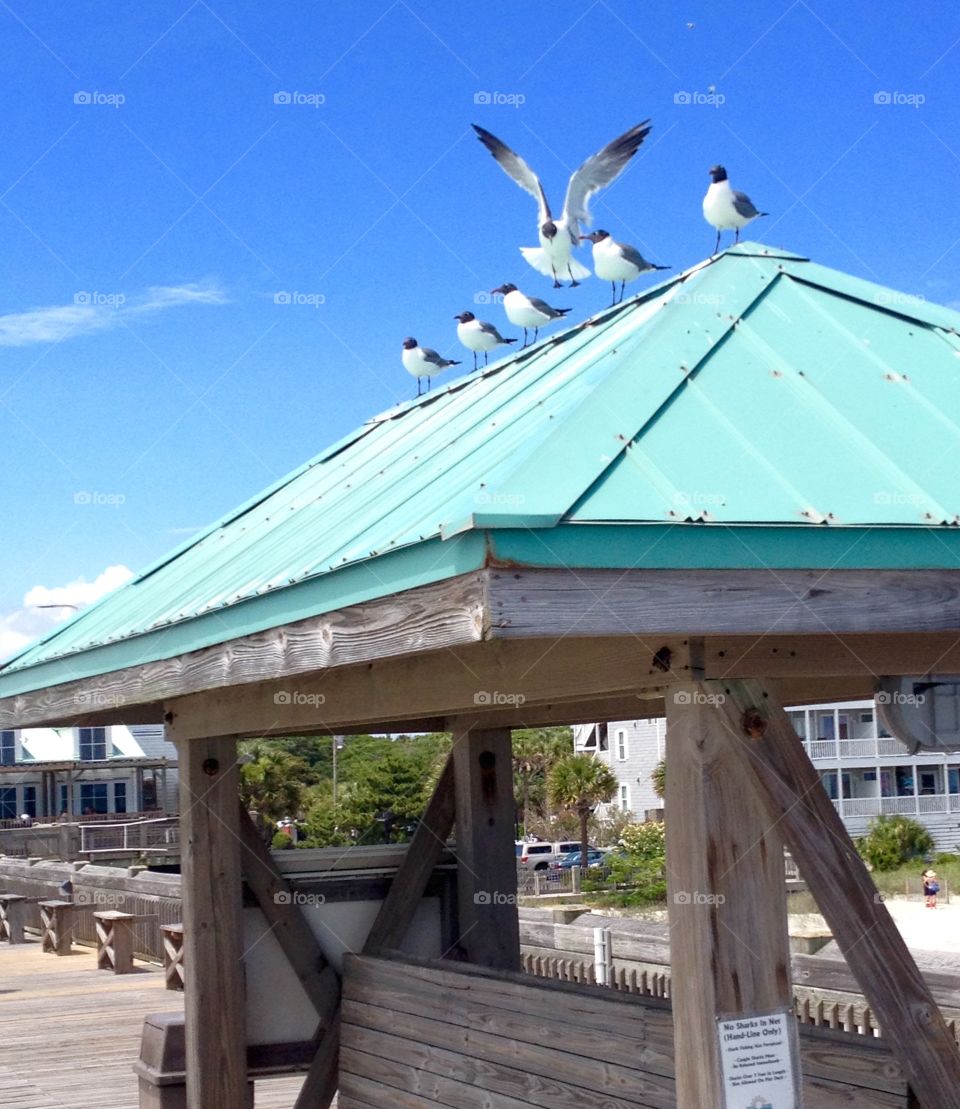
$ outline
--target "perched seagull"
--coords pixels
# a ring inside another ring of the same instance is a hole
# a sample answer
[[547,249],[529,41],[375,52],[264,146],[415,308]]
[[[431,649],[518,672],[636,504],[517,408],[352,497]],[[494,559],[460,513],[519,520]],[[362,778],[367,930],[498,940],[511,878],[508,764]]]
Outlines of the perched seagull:
[[458,339],[465,347],[473,352],[474,370],[477,370],[477,352],[484,352],[484,365],[487,365],[488,352],[499,345],[508,345],[514,343],[518,340],[511,338],[504,338],[493,324],[478,320],[472,312],[467,311],[454,316],[458,320],[457,333]]
[[474,124],[474,128],[479,138],[507,174],[537,200],[539,247],[520,247],[523,257],[537,271],[553,278],[555,288],[560,286],[559,276],[567,275],[573,287],[590,272],[572,257],[572,249],[580,244],[580,222],[589,225],[590,217],[588,207],[591,196],[618,177],[652,129],[648,119],[630,129],[584,162],[570,177],[561,218],[554,220],[540,180],[524,160],[491,133]]
[[[655,265],[646,260],[637,249],[628,244],[618,242],[611,237],[607,231],[600,229],[582,237],[593,242],[592,252],[596,276],[612,283],[612,305],[621,302],[623,298],[625,283],[633,280],[644,272],[665,270],[672,267]],[[621,285],[619,300],[616,295],[616,284],[618,280]]]
[[504,311],[509,321],[515,326],[523,327],[524,337],[522,349],[526,347],[528,340],[528,329],[534,329],[534,342],[536,342],[539,328],[553,320],[562,318],[570,312],[568,308],[560,309],[552,307],[542,299],[525,295],[513,284],[508,283],[491,290],[492,294],[502,294]]
[[727,178],[727,172],[724,167],[717,165],[709,170],[712,182],[703,200],[703,214],[707,222],[717,229],[717,236],[714,254],[719,250],[720,239],[722,230],[736,230],[735,242],[739,242],[739,230],[754,219],[769,214],[758,210],[746,194],[732,189]]
[[429,391],[429,379],[448,367],[461,364],[459,361],[445,359],[432,349],[419,346],[415,338],[409,337],[404,339],[402,346],[402,361],[405,368],[408,372],[417,378],[418,390],[417,396],[421,396],[421,378],[427,378],[427,391]]

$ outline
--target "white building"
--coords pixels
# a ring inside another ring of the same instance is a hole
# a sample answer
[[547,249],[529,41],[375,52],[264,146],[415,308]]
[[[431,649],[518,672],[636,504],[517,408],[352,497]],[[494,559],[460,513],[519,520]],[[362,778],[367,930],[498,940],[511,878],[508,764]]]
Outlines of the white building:
[[[881,814],[910,816],[928,828],[939,851],[960,851],[960,753],[911,753],[880,724],[872,699],[793,709],[788,713],[828,793],[852,836],[864,835],[871,819]],[[663,804],[653,791],[650,774],[665,752],[665,720],[653,719],[578,726],[574,730],[576,751],[595,754],[609,764],[619,783],[619,792],[612,805],[624,811],[632,811],[638,820],[654,816]]]
[[162,725],[134,725],[126,726],[0,730],[0,821],[13,821],[25,814],[38,821],[53,820],[65,812],[74,816],[177,811],[176,749],[165,737]]

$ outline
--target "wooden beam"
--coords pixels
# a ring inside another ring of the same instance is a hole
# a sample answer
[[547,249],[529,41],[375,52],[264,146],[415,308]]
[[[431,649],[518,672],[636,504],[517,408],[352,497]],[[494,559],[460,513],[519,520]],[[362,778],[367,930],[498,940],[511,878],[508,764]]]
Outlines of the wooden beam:
[[324,1032],[293,1109],[328,1109],[336,1093],[339,1079],[339,1055],[341,1024],[341,1012],[338,1004],[330,1024]]
[[949,631],[960,626],[960,570],[609,570],[512,568],[490,572],[489,591],[491,637],[622,635],[627,632],[646,635],[795,634]]
[[[668,896],[671,960],[676,969],[671,985],[674,1024],[678,1109],[698,1109],[726,1104],[717,1020],[792,1011],[792,992],[782,844],[762,804],[743,790],[740,763],[723,722],[722,707],[697,683],[679,685],[667,699],[667,785],[666,808]],[[791,1012],[789,1027],[794,1061],[798,1058],[797,1030]]]
[[513,787],[511,732],[506,729],[478,729],[468,720],[451,721],[455,792],[459,946],[469,962],[507,970],[520,970],[519,926],[516,901],[517,873],[514,843],[516,814]]
[[239,826],[243,849],[243,875],[266,920],[303,988],[317,1012],[321,1029],[328,1026],[339,1004],[340,994],[339,977],[329,964],[317,939],[299,906],[294,904],[291,886],[280,872],[270,852],[264,843],[248,813],[238,801],[240,807]]
[[703,684],[706,694],[725,697],[730,747],[739,754],[744,792],[751,791],[763,804],[769,821],[778,827],[849,965],[868,1000],[923,1109],[960,1109],[960,1054],[946,1024],[853,843],[782,708],[760,682],[710,683]]
[[385,948],[400,950],[408,930],[419,907],[428,881],[444,850],[454,824],[455,804],[454,775],[454,759],[452,753],[448,758],[422,818],[408,847],[402,863],[397,870],[364,944],[364,954],[377,955]]
[[0,700],[0,727],[20,727],[58,722],[64,725],[159,722],[163,717],[162,703],[170,698],[277,677],[293,677],[330,668],[480,641],[484,633],[484,573],[474,573],[284,625],[168,659],[140,664],[88,679],[70,682]]
[[181,807],[182,885],[185,964],[190,968],[185,993],[187,1109],[208,1109],[212,1106],[241,1106],[247,1104],[246,1036],[243,970],[241,866],[236,741],[231,735],[185,742],[174,736],[178,748]]
[[[530,706],[583,695],[604,696],[618,693],[631,698],[646,683],[662,685],[673,674],[690,676],[688,653],[683,639],[629,637],[592,641],[588,665],[582,643],[573,640],[482,643],[405,659],[390,660],[316,674],[298,681],[280,680],[193,695],[167,704],[180,735],[204,735],[214,726],[248,736],[299,734],[312,730],[338,732],[342,724],[415,721],[424,717],[471,715],[506,710],[521,719]],[[654,663],[655,656],[666,647],[671,661],[666,673]]]

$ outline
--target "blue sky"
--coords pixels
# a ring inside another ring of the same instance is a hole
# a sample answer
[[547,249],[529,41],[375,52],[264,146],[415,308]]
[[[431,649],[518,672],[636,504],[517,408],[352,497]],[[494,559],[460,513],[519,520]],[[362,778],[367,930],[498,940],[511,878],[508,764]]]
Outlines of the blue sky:
[[934,301],[960,303],[960,10],[951,5],[699,0],[639,5],[626,0],[448,3],[437,0],[372,0],[353,4],[169,1],[145,4],[0,2],[0,243],[0,420],[5,464],[0,496],[6,534],[0,592],[0,656],[50,624],[57,614],[36,604],[88,599],[124,573],[147,564],[365,420],[416,391],[398,356],[406,334],[458,358],[453,313],[475,309],[507,330],[497,305],[477,305],[477,296],[508,280],[583,317],[606,305],[610,289],[595,279],[562,294],[523,264],[516,247],[534,243],[534,203],[504,176],[468,128],[480,122],[529,159],[559,207],[569,172],[607,141],[648,116],[655,130],[626,173],[594,202],[595,222],[663,264],[684,269],[711,253],[714,235],[699,211],[711,164],[719,161],[769,216],[747,235]]

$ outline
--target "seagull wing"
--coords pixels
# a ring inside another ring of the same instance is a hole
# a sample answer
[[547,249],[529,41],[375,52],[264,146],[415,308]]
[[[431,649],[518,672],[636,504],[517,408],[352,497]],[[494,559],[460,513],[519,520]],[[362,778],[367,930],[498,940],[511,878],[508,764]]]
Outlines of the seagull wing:
[[539,178],[524,160],[495,136],[474,123],[473,128],[480,140],[490,152],[501,167],[519,186],[529,193],[537,200],[539,208],[539,220],[541,224],[552,218],[548,202]]
[[620,243],[619,245],[621,253],[625,260],[642,271],[651,268],[651,265],[636,248],[628,244]]
[[500,334],[496,326],[491,323],[483,321],[477,321],[481,332],[495,338],[498,342],[502,342],[503,338]]
[[564,204],[563,215],[567,220],[572,232],[576,235],[578,222],[590,223],[588,204],[593,194],[616,179],[636,152],[651,130],[650,120],[646,120],[632,128],[586,160],[570,178]]
[[527,297],[531,307],[537,311],[541,312],[549,318],[553,318],[558,311],[565,311],[555,309],[542,299],[535,297]]
[[442,368],[450,364],[449,360],[443,358],[436,350],[430,348],[420,347],[424,360],[428,363]]
[[761,214],[750,199],[745,193],[732,189],[733,203],[736,210],[739,215],[744,218],[752,218],[761,215]]

